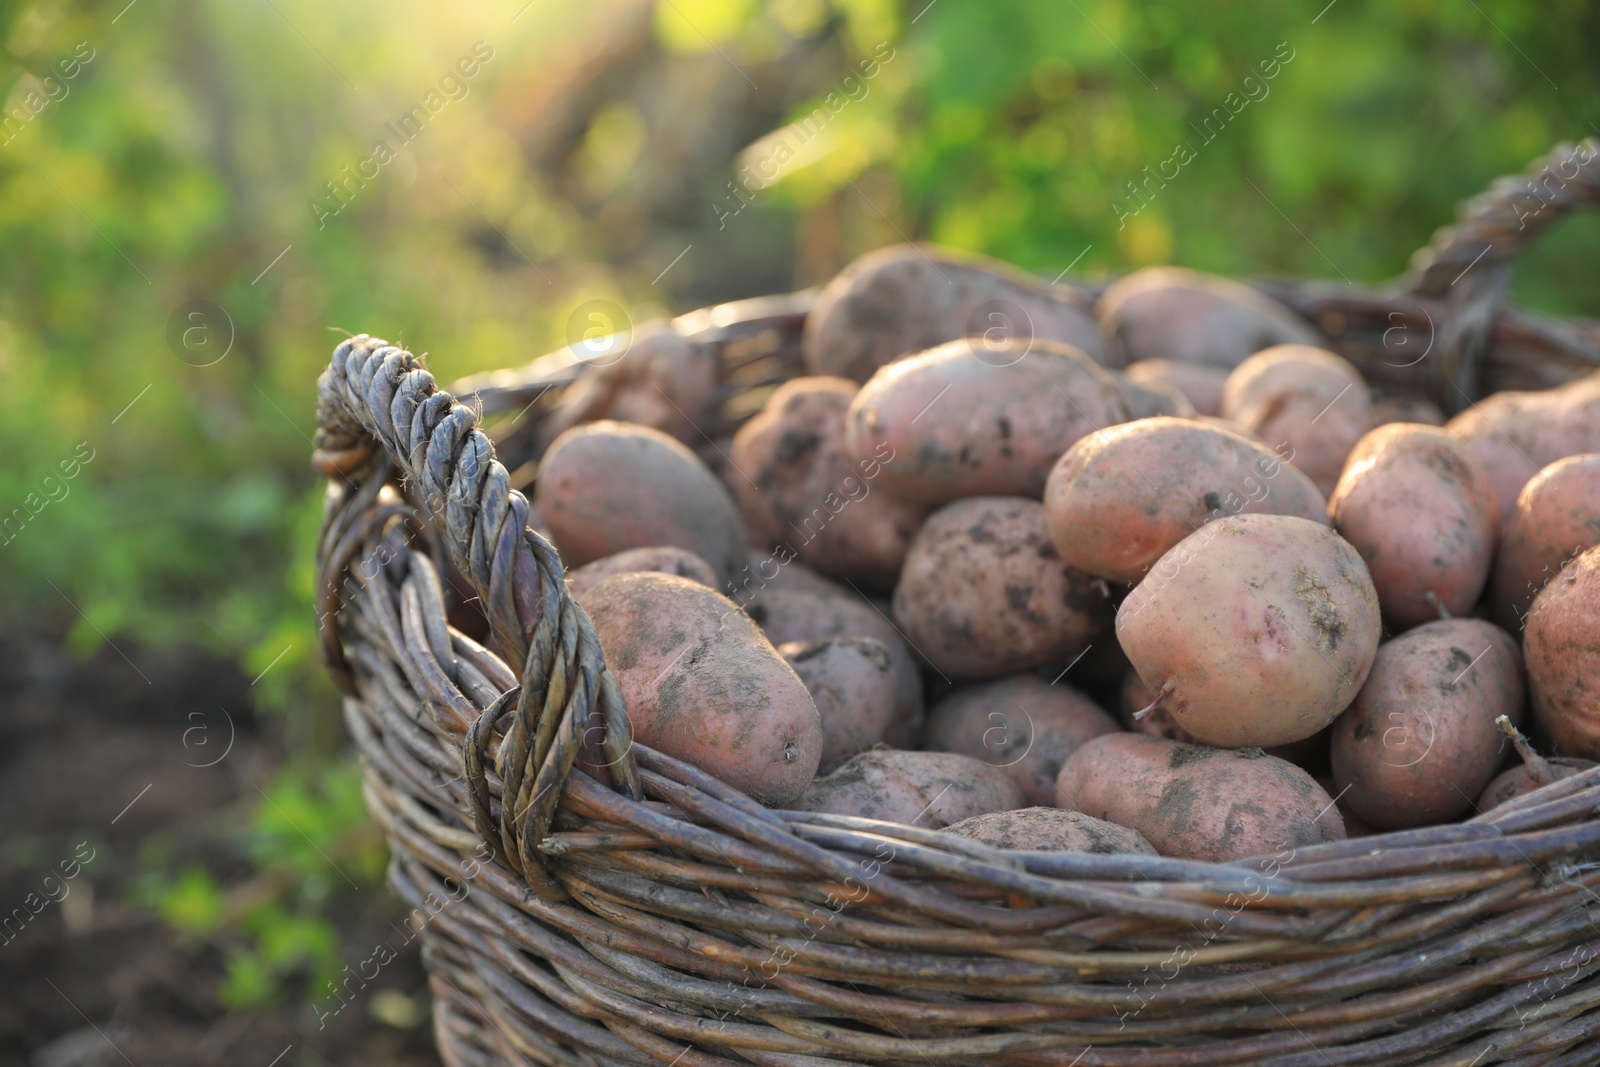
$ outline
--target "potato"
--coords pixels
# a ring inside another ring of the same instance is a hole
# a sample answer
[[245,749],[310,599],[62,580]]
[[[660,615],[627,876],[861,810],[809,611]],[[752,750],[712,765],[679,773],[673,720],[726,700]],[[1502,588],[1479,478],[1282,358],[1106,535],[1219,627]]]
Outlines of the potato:
[[1122,397],[1130,419],[1141,419],[1164,415],[1183,418],[1194,418],[1197,413],[1187,397],[1176,388],[1159,383],[1140,383],[1113,371],[1111,375]]
[[1524,646],[1535,722],[1554,744],[1556,755],[1600,760],[1600,623],[1600,546],[1586,550],[1561,570],[1537,595],[1524,624]]
[[932,505],[967,496],[1009,494],[1040,497],[1050,469],[1062,452],[1087,433],[1126,420],[1127,409],[1112,377],[1076,350],[1035,340],[1030,350],[1018,347],[992,352],[965,338],[882,368],[857,394],[846,417],[849,449],[859,463],[877,459],[882,465],[878,480],[891,495]]
[[1223,368],[1209,364],[1161,358],[1139,360],[1129,364],[1122,372],[1129,381],[1151,388],[1176,389],[1187,398],[1197,414],[1209,416],[1220,416],[1223,390],[1228,374]]
[[588,365],[562,394],[559,405],[544,422],[541,435],[545,443],[574,426],[605,418],[651,427],[692,446],[703,437],[697,426],[707,415],[714,400],[718,373],[717,357],[709,347],[688,342],[663,320],[644,324],[631,333],[593,339],[574,345],[572,350]]
[[1334,723],[1331,748],[1332,770],[1342,803],[1370,825],[1388,831],[1448,822],[1469,811],[1500,765],[1507,741],[1495,723],[1499,715],[1520,723],[1524,702],[1522,655],[1515,640],[1499,628],[1478,619],[1448,619],[1427,623],[1379,646],[1371,672],[1354,702]]
[[814,777],[822,751],[823,731],[818,711],[804,683],[756,627],[726,598],[689,579],[657,573],[622,573],[603,580],[578,599],[592,619],[606,661],[626,700],[633,740],[690,763],[764,803],[782,805],[798,799]]
[[1445,423],[1446,430],[1469,444],[1485,463],[1495,483],[1502,516],[1509,518],[1522,487],[1543,468],[1566,456],[1600,452],[1600,371],[1553,389],[1528,392],[1504,391],[1477,402]]
[[671,546],[648,546],[624,551],[592,562],[567,573],[566,580],[570,595],[577,597],[608,577],[620,573],[653,572],[677,575],[716,590],[719,583],[717,575],[703,559],[689,551]]
[[1116,635],[1141,678],[1156,691],[1178,724],[1203,743],[1240,748],[1288,744],[1318,733],[1350,703],[1368,675],[1380,634],[1378,600],[1364,563],[1354,549],[1325,526],[1293,516],[1249,514],[1214,520],[1167,552],[1123,602],[1116,617]]
[[1156,854],[1155,848],[1136,831],[1077,812],[1048,807],[1030,807],[976,816],[945,827],[942,832],[979,841],[998,849],[1025,851],[1077,852],[1097,854]]
[[1306,474],[1325,495],[1331,493],[1351,449],[1371,428],[1370,393],[1358,369],[1331,351],[1306,345],[1279,345],[1257,353],[1236,367],[1225,384],[1222,414],[1243,424]]
[[1500,729],[1508,734],[1523,763],[1501,773],[1491,781],[1477,801],[1478,813],[1485,813],[1511,800],[1535,791],[1549,784],[1591,769],[1598,765],[1594,761],[1567,757],[1543,758],[1505,715],[1495,721]]
[[893,598],[892,616],[914,648],[947,679],[960,680],[991,678],[1070,660],[1101,635],[1109,616],[1108,592],[1088,575],[1064,564],[1047,531],[1043,504],[1016,497],[975,497],[952,502],[932,514],[913,542]]
[[1487,470],[1469,448],[1439,428],[1395,422],[1372,431],[1356,443],[1327,507],[1337,532],[1354,546],[1368,566],[1385,620],[1398,631],[1439,617],[1438,603],[1450,614],[1466,614],[1476,604],[1487,580],[1500,524],[1493,484]]
[[1504,529],[1491,574],[1489,597],[1497,623],[1514,634],[1521,633],[1524,617],[1535,596],[1564,565],[1582,551],[1600,542],[1600,453],[1563,458],[1546,467],[1523,487]]
[[1322,338],[1310,325],[1279,303],[1246,286],[1226,278],[1177,267],[1155,267],[1135,271],[1112,284],[1098,299],[1095,309],[1101,329],[1124,364],[1151,359],[1207,364],[1229,370],[1257,351],[1277,344],[1320,344]]
[[1055,781],[1064,758],[1090,738],[1121,730],[1117,722],[1084,695],[1064,685],[1054,685],[1030,674],[1022,674],[959,689],[930,708],[926,740],[927,749],[969,755],[1006,772],[1019,787],[1026,803],[1047,805],[1053,802]]
[[946,753],[916,752],[880,749],[852,757],[829,775],[817,778],[794,805],[795,810],[856,816],[935,829],[939,829],[975,816],[1022,807],[1023,801],[1018,788],[1004,772],[970,757]]
[[[773,585],[759,592],[745,610],[775,645],[843,637],[867,637],[880,642],[889,652],[893,685],[893,711],[883,739],[891,745],[913,745],[919,742],[925,718],[922,681],[916,657],[886,613],[875,604],[845,588],[840,593],[811,588],[791,579],[789,585]],[[786,574],[799,564],[791,564],[782,571]]]
[[1126,732],[1097,737],[1080,747],[1064,763],[1057,781],[1056,805],[1137,830],[1163,856],[1222,862],[1345,838],[1343,822],[1332,799],[1305,770],[1255,749],[1227,750],[1189,745]]
[[695,455],[673,438],[649,428],[605,420],[572,428],[556,439],[539,466],[535,500],[566,566],[577,567],[631,548],[669,545],[692,551],[713,567],[721,583],[732,580],[745,565],[745,547],[735,504],[725,488]]
[[1013,337],[1022,340],[1052,340],[1076,347],[1098,362],[1105,362],[1105,348],[1085,299],[1069,286],[1048,286],[995,260],[964,257],[931,246],[897,245],[876,250],[855,260],[823,289],[805,323],[801,346],[807,374],[836,375],[865,383],[879,368],[906,354],[920,352],[966,336]]
[[1436,404],[1424,398],[1411,395],[1393,395],[1374,401],[1371,407],[1371,424],[1374,428],[1391,423],[1417,423],[1435,426],[1443,426],[1446,420],[1444,414]]
[[875,638],[839,637],[808,641],[786,642],[776,648],[805,684],[821,716],[823,742],[819,768],[825,774],[843,760],[869,749],[880,742],[893,717],[895,700],[895,679],[889,649]]
[[1287,514],[1326,523],[1324,497],[1308,479],[1264,447],[1223,430],[1187,419],[1159,417],[1130,422],[1095,432],[1072,445],[1053,468],[1045,487],[1045,509],[1051,536],[1066,563],[1101,577],[1127,583],[1137,582],[1163,554],[1210,519],[1239,512]]
[[732,484],[746,528],[760,545],[790,544],[800,559],[824,572],[884,589],[892,588],[912,536],[924,518],[925,508],[894,498],[874,486],[882,467],[878,458],[869,456],[857,462],[845,449],[845,417],[857,390],[856,384],[835,376],[792,379],[775,390],[760,413],[738,430],[731,447]]

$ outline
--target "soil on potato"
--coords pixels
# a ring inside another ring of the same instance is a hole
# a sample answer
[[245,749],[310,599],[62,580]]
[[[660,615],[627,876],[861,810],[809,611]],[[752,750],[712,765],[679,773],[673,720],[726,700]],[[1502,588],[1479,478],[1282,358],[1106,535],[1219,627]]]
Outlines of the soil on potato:
[[[256,786],[266,787],[282,755],[272,730],[251,715],[251,682],[230,665],[196,655],[143,653],[119,641],[132,662],[108,647],[87,663],[71,660],[53,646],[0,640],[0,919],[12,919],[0,940],[0,1067],[210,1067],[323,1067],[328,1064],[438,1067],[428,1016],[431,1007],[415,943],[405,948],[363,995],[319,1030],[306,981],[296,978],[271,1007],[229,1011],[217,997],[227,971],[221,950],[182,935],[131,902],[142,849],[163,848],[178,862],[204,862],[225,888],[252,876],[239,847]],[[341,958],[359,962],[406,911],[382,886],[367,885],[336,898]],[[402,1030],[382,1023],[372,1014],[373,995],[383,988],[410,998],[422,1020]],[[62,891],[45,877],[75,858],[91,857]],[[234,745],[213,767],[200,766],[223,752],[231,717]],[[41,889],[60,897],[32,914],[27,902],[47,899]]]

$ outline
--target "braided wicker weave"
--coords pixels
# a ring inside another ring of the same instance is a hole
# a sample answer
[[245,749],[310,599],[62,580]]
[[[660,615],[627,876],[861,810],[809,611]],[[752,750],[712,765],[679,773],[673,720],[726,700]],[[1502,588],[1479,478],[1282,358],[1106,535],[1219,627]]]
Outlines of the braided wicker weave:
[[[567,594],[555,549],[527,526],[528,506],[479,424],[480,412],[529,405],[533,421],[550,405],[536,397],[582,371],[563,353],[476,391],[474,408],[444,393],[412,354],[362,335],[339,346],[320,385],[316,464],[331,478],[319,555],[323,642],[365,770],[366,800],[392,845],[391,886],[414,908],[431,977],[439,1052],[451,1067],[505,1064],[817,1065],[826,1063],[1079,1065],[1600,1064],[1600,770],[1579,774],[1468,822],[1300,849],[1224,866],[1154,857],[1007,852],[932,831],[856,818],[767,810],[697,769],[629,741],[625,708],[583,610]],[[1522,177],[1497,184],[1424,252],[1412,279],[1378,291],[1320,283],[1258,283],[1315,323],[1378,384],[1428,390],[1454,408],[1491,389],[1550,384],[1600,364],[1600,332],[1501,306],[1515,248],[1568,208],[1600,199],[1600,145],[1559,148]],[[718,307],[678,319],[674,327],[724,360],[721,434],[756,406],[768,386],[798,371],[798,335],[809,299],[803,294]],[[456,582],[469,588],[487,622],[488,646],[449,626]],[[602,738],[611,781],[602,783],[573,764],[586,730]]]

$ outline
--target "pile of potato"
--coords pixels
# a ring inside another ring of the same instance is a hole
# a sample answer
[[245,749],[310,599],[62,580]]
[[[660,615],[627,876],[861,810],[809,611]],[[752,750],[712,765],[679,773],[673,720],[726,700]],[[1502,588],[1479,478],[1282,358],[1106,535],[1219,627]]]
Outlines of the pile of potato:
[[[1360,372],[1287,308],[1236,282],[1171,267],[1132,273],[1091,301],[1073,287],[1042,285],[1003,266],[903,245],[863,257],[827,286],[804,326],[804,376],[786,382],[730,440],[704,441],[693,428],[714,394],[682,344],[659,330],[564,408],[536,478],[536,520],[557,546],[627,701],[635,740],[691,762],[770,806],[916,824],[1010,848],[1152,853],[1217,861],[1472,816],[1600,758],[1600,374],[1543,392],[1495,394],[1448,421],[1425,399],[1375,396]],[[679,386],[670,405],[649,402],[667,379]],[[597,751],[583,765],[605,776]]]

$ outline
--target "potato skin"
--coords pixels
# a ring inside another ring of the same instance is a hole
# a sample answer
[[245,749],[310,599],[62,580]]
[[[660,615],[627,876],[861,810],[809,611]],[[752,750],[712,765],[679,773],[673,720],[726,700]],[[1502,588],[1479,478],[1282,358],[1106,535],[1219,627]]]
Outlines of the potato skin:
[[902,244],[882,248],[858,258],[825,286],[803,325],[802,354],[808,374],[836,375],[865,383],[879,368],[904,355],[923,351],[968,335],[997,329],[1026,339],[1051,340],[1074,346],[1096,361],[1105,363],[1106,351],[1086,300],[1069,286],[1048,286],[1004,263],[989,259],[960,256],[931,246]]
[[893,496],[930,505],[976,495],[1041,496],[1050,468],[1063,451],[1089,432],[1127,420],[1126,406],[1113,378],[1078,351],[1036,340],[1028,347],[985,348],[982,342],[964,338],[899,361],[880,370],[857,394],[847,416],[848,447],[857,461],[886,456],[878,480]]
[[1489,396],[1451,418],[1445,425],[1446,430],[1469,444],[1488,468],[1496,487],[1502,518],[1511,515],[1522,487],[1544,467],[1566,456],[1600,452],[1600,371],[1551,389],[1527,392],[1506,390]]
[[1109,616],[1109,599],[1088,574],[1065,565],[1048,535],[1043,504],[1016,497],[973,497],[948,504],[931,515],[911,546],[893,600],[892,615],[911,645],[942,674],[953,680],[985,679],[1069,661],[1102,633]]
[[1003,850],[1156,855],[1156,850],[1137,831],[1078,812],[1040,806],[976,816],[945,827],[942,832],[975,840]]
[[1500,524],[1498,506],[1489,473],[1472,451],[1443,430],[1419,424],[1393,423],[1365,434],[1352,451],[1327,507],[1337,532],[1354,546],[1368,566],[1385,620],[1397,631],[1440,617],[1425,595],[1432,591],[1452,615],[1467,614],[1478,601],[1491,567]]
[[1577,554],[1600,542],[1600,454],[1586,454],[1564,458],[1549,465],[1524,486],[1504,528],[1491,574],[1489,599],[1497,622],[1515,635],[1522,631],[1524,618],[1536,594]]
[[1210,519],[1240,512],[1288,514],[1327,524],[1325,499],[1307,477],[1264,447],[1225,430],[1192,420],[1158,417],[1126,423],[1090,434],[1069,448],[1052,469],[1045,488],[1045,510],[1052,539],[1067,563],[1100,577],[1127,583],[1136,583],[1163,554]]
[[881,741],[894,713],[895,679],[889,649],[876,639],[857,637],[837,637],[811,641],[789,642],[777,646],[777,651],[790,664],[810,692],[822,720],[823,742],[818,772],[827,773],[843,760],[868,750]]
[[560,404],[543,425],[540,436],[547,443],[574,426],[607,418],[657,429],[691,446],[701,440],[697,426],[714,400],[718,366],[716,357],[707,347],[690,343],[663,320],[644,324],[632,332],[625,353],[619,357],[608,349],[592,354],[580,343],[573,350],[590,363],[561,395]]
[[1371,429],[1370,393],[1360,373],[1352,364],[1328,350],[1306,345],[1279,345],[1256,353],[1233,370],[1224,388],[1222,415],[1240,422],[1278,451],[1292,461],[1326,495],[1332,492],[1349,453],[1359,439]]
[[1371,672],[1355,701],[1334,723],[1331,750],[1332,772],[1343,803],[1363,821],[1385,831],[1449,822],[1468,811],[1499,768],[1507,744],[1495,718],[1505,714],[1515,726],[1521,722],[1524,706],[1523,658],[1515,640],[1500,628],[1478,619],[1447,619],[1423,624],[1380,646]]
[[654,572],[677,575],[716,590],[719,583],[717,575],[703,559],[689,551],[671,546],[650,546],[623,551],[592,562],[567,573],[566,580],[569,592],[574,597],[580,596],[590,588],[614,574],[641,572]]
[[1064,685],[1053,685],[1030,673],[961,688],[930,708],[926,740],[927,749],[969,755],[1006,772],[1019,787],[1027,804],[1046,805],[1053,803],[1056,777],[1065,758],[1081,744],[1094,737],[1121,730],[1116,721],[1084,695]]
[[607,663],[626,700],[634,740],[691,763],[766,804],[786,804],[800,797],[816,773],[824,737],[818,711],[804,684],[752,622],[724,597],[689,579],[654,573],[625,573],[612,576],[591,588],[578,601],[590,614]]
[[1524,628],[1524,646],[1535,721],[1554,744],[1556,756],[1600,759],[1600,644],[1600,547],[1588,549],[1563,568],[1535,598]]
[[693,453],[663,432],[604,419],[573,428],[558,437],[540,463],[535,499],[565,564],[574,568],[631,548],[668,545],[694,552],[712,566],[721,581],[731,580],[745,565],[745,546],[735,504],[725,488]]
[[1137,830],[1162,856],[1219,862],[1344,839],[1343,821],[1332,799],[1303,769],[1254,749],[1228,750],[1189,745],[1135,734],[1119,733],[1102,736],[1083,745],[1064,763],[1057,782],[1056,805]]
[[795,810],[858,816],[922,827],[939,829],[975,816],[1015,809],[1023,805],[1022,795],[1010,778],[999,770],[970,757],[955,754],[878,749],[851,758],[830,774],[816,779],[794,805]]
[[1103,332],[1124,363],[1160,358],[1182,363],[1199,363],[1231,370],[1253,353],[1277,344],[1320,344],[1322,339],[1314,329],[1285,306],[1240,283],[1222,277],[1178,267],[1154,267],[1135,271],[1114,283],[1100,296],[1095,309]]
[[796,563],[783,568],[784,584],[772,584],[758,592],[754,600],[746,603],[746,611],[774,644],[844,637],[867,637],[879,642],[889,651],[894,696],[893,711],[883,739],[891,745],[911,746],[919,743],[925,719],[921,673],[916,657],[885,612],[847,588],[835,592],[798,580],[801,572],[790,572]]
[[1204,743],[1237,748],[1282,745],[1312,736],[1333,720],[1350,703],[1368,675],[1380,634],[1379,604],[1365,565],[1353,548],[1325,526],[1292,516],[1247,514],[1212,521],[1164,555],[1121,604],[1116,621],[1116,635],[1141,678],[1155,689],[1171,684],[1165,703],[1179,725]]
[[791,544],[800,559],[826,573],[883,589],[892,588],[912,536],[921,523],[926,509],[894,498],[875,485],[884,463],[896,458],[888,447],[857,461],[846,449],[845,420],[858,386],[839,377],[802,377],[783,384],[770,396],[762,410],[736,433],[731,445],[732,485],[747,530],[757,545]]
[[1141,359],[1124,367],[1123,374],[1128,380],[1149,387],[1162,387],[1177,390],[1187,398],[1197,414],[1208,416],[1220,416],[1223,391],[1228,374],[1225,369],[1210,364],[1161,358]]

